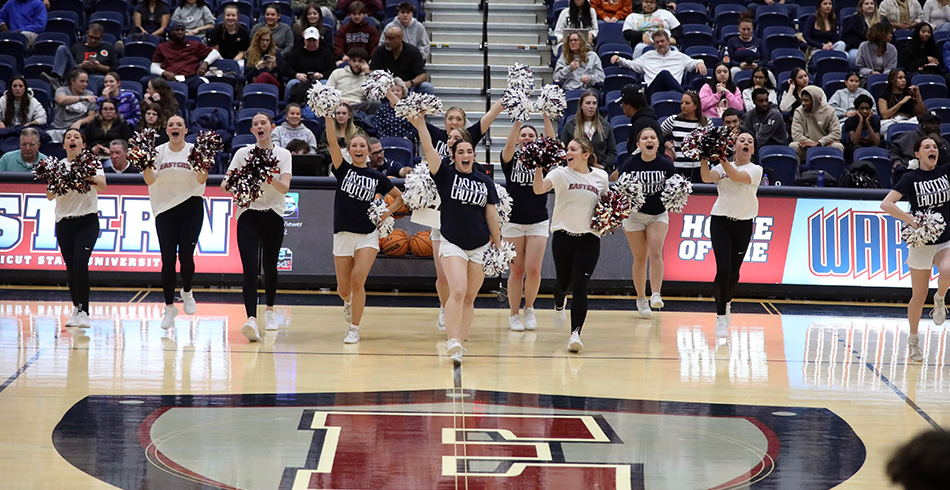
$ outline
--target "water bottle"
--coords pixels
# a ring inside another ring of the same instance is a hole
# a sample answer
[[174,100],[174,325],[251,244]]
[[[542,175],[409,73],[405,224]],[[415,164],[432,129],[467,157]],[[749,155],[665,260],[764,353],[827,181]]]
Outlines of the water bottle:
[[824,187],[825,185],[825,172],[822,170],[818,170],[818,172],[816,180],[816,186],[819,187]]
[[763,173],[763,176],[761,181],[761,185],[766,186],[770,185],[769,184],[769,180],[768,175],[767,173]]
[[728,49],[726,48],[724,48],[722,62],[727,65],[729,64],[729,56]]

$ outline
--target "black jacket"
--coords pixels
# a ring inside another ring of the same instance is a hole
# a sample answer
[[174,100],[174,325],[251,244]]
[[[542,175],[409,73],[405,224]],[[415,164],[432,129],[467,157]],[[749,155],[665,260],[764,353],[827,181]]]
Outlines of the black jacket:
[[639,132],[645,128],[652,128],[656,133],[658,138],[661,138],[662,134],[656,113],[652,107],[646,106],[638,111],[631,119],[632,129],[627,142],[627,149],[628,153],[633,153],[637,148],[636,144]]
[[843,20],[842,27],[841,40],[845,42],[847,49],[857,49],[863,41],[867,40],[866,35],[869,28],[864,20],[863,15],[857,12]]
[[283,80],[291,80],[295,78],[297,73],[321,73],[324,79],[328,78],[330,74],[336,67],[332,51],[327,45],[321,43],[319,47],[315,52],[307,51],[303,45],[295,46],[292,48],[283,66]]

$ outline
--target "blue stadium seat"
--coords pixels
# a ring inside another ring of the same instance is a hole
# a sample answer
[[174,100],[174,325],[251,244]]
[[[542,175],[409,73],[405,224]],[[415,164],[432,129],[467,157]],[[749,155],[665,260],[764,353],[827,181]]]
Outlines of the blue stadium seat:
[[[846,78],[849,74],[846,72],[832,72],[830,73],[825,73],[821,79],[821,85],[828,99],[836,92],[841,89],[846,88]],[[876,105],[876,99],[873,103]]]
[[919,126],[917,123],[892,123],[887,129],[885,137],[885,143],[888,144],[894,140],[899,135],[903,133],[916,131]]
[[53,103],[53,92],[48,83],[43,80],[31,80],[27,79],[27,85],[32,92],[32,96],[40,103],[47,112],[49,116],[53,116],[51,112]]
[[722,26],[721,30],[718,30],[717,35],[718,39],[717,43],[720,47],[725,48],[732,37],[737,37],[739,34],[737,25],[728,25],[726,26]]
[[771,56],[774,71],[779,73],[787,71],[791,71],[795,68],[806,68],[806,62],[804,54],[797,49],[778,48],[772,51]]
[[916,74],[909,79],[909,83],[918,86],[922,97],[924,101],[935,98],[946,98],[948,95],[946,81],[942,75],[930,74]]
[[[200,107],[190,113],[191,124],[198,128],[207,129],[220,129],[223,125],[225,130],[234,131],[233,112],[230,110],[226,110],[219,107]],[[202,127],[201,122],[202,116],[209,115],[214,115],[219,123],[214,128],[208,127]],[[249,124],[248,129],[245,133],[249,132]]]
[[707,9],[703,4],[695,3],[677,3],[674,14],[681,24],[702,24],[704,25],[708,23],[708,13]]
[[759,163],[763,168],[767,168],[773,170],[768,173],[771,185],[777,185],[794,186],[797,180],[799,164],[796,151],[788,146],[773,145],[771,146],[764,146],[759,149]]
[[127,56],[145,58],[151,60],[154,53],[158,45],[147,41],[135,41],[131,42],[127,41],[124,44],[124,50],[123,55]]
[[691,46],[684,49],[684,53],[692,58],[702,60],[707,68],[707,69],[712,70],[721,60],[721,56],[719,50],[711,46]]
[[150,58],[126,56],[119,59],[119,65],[115,70],[122,80],[129,80],[140,81],[151,76],[150,66],[151,62]]
[[790,27],[792,26],[788,12],[784,5],[778,4],[772,5],[762,5],[756,9],[756,16],[755,21],[757,36],[761,37],[765,28],[776,26],[785,26]]
[[274,113],[278,113],[278,108],[279,92],[276,86],[268,84],[249,84],[244,88],[242,100],[244,108],[256,108],[269,109]]
[[888,150],[877,147],[863,147],[854,149],[853,161],[865,160],[873,163],[877,173],[881,188],[888,189],[892,187],[892,164],[890,160]]
[[405,166],[412,166],[414,151],[412,142],[403,138],[396,138],[388,137],[379,139],[385,152],[386,158],[397,161]]
[[70,47],[70,38],[67,34],[59,32],[42,32],[44,33],[39,33],[33,47],[33,54],[54,56],[57,49],[60,45]]
[[189,89],[187,85],[181,82],[171,81],[167,83],[173,91],[178,102],[181,115],[186,116],[187,114]]
[[96,13],[105,12],[111,12],[121,15],[122,26],[131,26],[130,6],[126,0],[96,0],[95,5]]
[[736,85],[741,91],[747,88],[751,87],[753,72],[752,70],[740,70],[733,76],[733,80]]
[[23,35],[19,33],[0,33],[0,53],[6,54],[13,57],[16,61],[16,65],[20,70],[24,65],[24,60],[27,42],[23,39]]
[[214,76],[206,75],[206,77],[209,81],[229,84],[233,87],[237,87],[243,80],[243,70],[237,61],[230,59],[219,59],[212,64],[212,66],[221,70],[223,74],[220,76]]
[[[75,44],[77,38],[77,34],[79,27],[79,15],[75,12],[67,10],[56,10],[48,12],[48,18],[46,28],[44,32],[60,32],[70,36],[70,40],[69,45]],[[83,2],[79,2],[81,8]]]
[[935,111],[940,117],[942,123],[950,123],[950,98],[943,97],[945,98],[935,98],[929,99],[925,98],[924,101],[925,108],[929,111]]
[[725,26],[734,26],[738,24],[738,20],[741,14],[747,10],[746,4],[730,4],[719,4],[714,7],[714,15],[717,25],[717,33],[721,34]]
[[13,56],[6,54],[0,54],[0,80],[8,84],[12,77],[20,72],[16,64],[16,60]]
[[636,76],[625,74],[615,74],[605,78],[604,85],[604,91],[608,92],[616,90],[622,90],[623,87],[629,84],[639,85],[639,80]]
[[608,120],[615,116],[623,115],[623,111],[621,103],[621,91],[616,90],[607,93],[605,97],[605,106],[607,113]]
[[814,52],[811,59],[811,63],[814,68],[813,72],[816,80],[821,80],[823,74],[837,72],[848,72],[850,68],[848,56],[846,52],[834,50],[819,50]]
[[661,117],[670,116],[681,112],[681,105],[683,94],[678,92],[671,91],[667,92],[659,92],[652,94],[650,104],[656,112],[658,118]]
[[628,60],[633,58],[633,49],[627,44],[610,43],[612,44],[602,44],[598,46],[597,51],[598,55],[600,58],[603,67],[611,66],[610,59],[615,55],[628,59]]
[[599,21],[598,36],[596,41],[598,45],[605,44],[624,44],[627,43],[622,33],[623,22],[610,23]]
[[244,108],[238,112],[236,120],[236,130],[237,134],[249,134],[253,117],[259,113],[263,113],[274,119],[275,113],[269,109],[259,108]]
[[821,170],[837,179],[842,175],[845,169],[846,165],[843,152],[837,148],[817,146],[808,149],[806,153],[806,158],[805,167],[809,170]]
[[620,141],[622,142],[617,142],[616,147],[617,156],[615,168],[624,162],[629,158],[629,152],[627,146],[627,141]]
[[[50,12],[47,19],[52,18],[54,13],[65,11],[75,14],[75,22],[78,27],[85,29],[86,25],[86,21],[85,0],[50,0]],[[48,25],[46,32],[49,32]],[[73,42],[76,41],[74,37]]]
[[872,74],[868,76],[866,83],[866,88],[875,98],[879,98],[882,94],[887,85],[888,74],[879,73],[881,74]]
[[113,35],[117,39],[121,39],[124,31],[125,22],[123,16],[119,13],[108,11],[103,12],[102,11],[91,14],[89,21],[91,23],[98,23],[102,25],[104,29],[104,32]]
[[771,54],[778,49],[793,49],[798,50],[801,43],[796,36],[796,32],[793,28],[785,26],[772,26],[764,30],[764,37],[767,51]]
[[565,91],[566,109],[564,113],[567,117],[568,116],[576,114],[577,108],[581,94],[586,90],[569,90]]
[[122,80],[120,83],[121,90],[125,90],[131,92],[136,95],[137,99],[138,99],[140,103],[143,98],[144,92],[142,84],[136,80]]
[[632,125],[629,118],[625,116],[618,116],[611,119],[611,129],[613,130],[616,141],[628,141],[630,135],[632,130]]
[[233,110],[234,100],[234,93],[232,85],[224,83],[212,82],[203,84],[199,86],[196,93],[195,104],[196,108],[205,107],[218,107],[227,110]]
[[682,26],[683,33],[677,41],[678,46],[682,51],[693,46],[702,46],[709,47],[713,46],[714,37],[712,29],[708,26],[703,24],[686,24]]
[[25,59],[22,74],[29,79],[42,79],[41,74],[42,73],[52,74],[54,56],[46,56],[36,55]]

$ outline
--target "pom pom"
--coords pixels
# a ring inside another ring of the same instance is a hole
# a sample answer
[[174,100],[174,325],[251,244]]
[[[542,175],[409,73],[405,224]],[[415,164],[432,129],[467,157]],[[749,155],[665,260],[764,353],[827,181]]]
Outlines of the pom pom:
[[223,144],[221,136],[217,132],[210,130],[204,130],[199,133],[196,139],[188,158],[188,160],[195,172],[209,172],[214,165],[216,155],[223,150]]
[[515,62],[514,66],[508,67],[507,86],[508,90],[518,91],[526,96],[531,95],[535,88],[535,80],[534,75],[530,67]]
[[487,276],[500,276],[508,270],[511,263],[517,255],[514,244],[503,240],[501,249],[497,248],[493,242],[484,253],[483,258],[483,270]]
[[442,113],[442,102],[438,97],[428,94],[423,94],[416,92],[412,92],[398,102],[394,108],[395,116],[410,119],[420,115],[437,115]]
[[32,171],[35,179],[39,180],[43,180],[47,182],[47,192],[58,196],[66,194],[70,190],[64,181],[62,177],[67,171],[65,164],[58,158],[51,156],[38,161],[33,167]]
[[512,121],[527,121],[530,117],[530,113],[532,104],[528,96],[523,92],[519,90],[509,88],[504,93],[501,99],[502,106],[508,110],[508,115]]
[[685,157],[694,160],[706,159],[711,162],[718,162],[722,159],[730,160],[734,158],[737,133],[728,128],[709,125],[695,129],[684,138],[681,150]]
[[560,119],[567,107],[566,97],[562,88],[554,84],[550,84],[543,87],[535,105],[535,109],[547,115],[554,121]]
[[540,167],[546,171],[563,163],[566,153],[563,145],[558,139],[549,137],[541,137],[529,142],[524,143],[521,148],[514,157],[527,169],[533,171],[536,167]]
[[618,179],[613,186],[613,191],[627,198],[630,208],[630,213],[638,212],[645,202],[644,188],[640,180],[629,173],[623,173]]
[[157,132],[153,129],[147,128],[142,131],[135,133],[128,141],[129,148],[127,156],[130,163],[141,170],[148,168],[154,169],[157,152],[155,143],[156,143]]
[[68,171],[61,176],[69,188],[83,194],[88,193],[92,188],[89,179],[96,175],[97,170],[101,168],[101,164],[95,155],[90,150],[82,150],[70,166]]
[[931,211],[918,211],[912,214],[915,218],[918,226],[915,228],[906,223],[902,224],[901,237],[910,247],[916,247],[932,243],[939,238],[946,228],[945,220],[941,214]]
[[328,86],[321,83],[316,83],[308,90],[308,105],[317,117],[333,117],[335,112],[343,103],[341,91],[333,87]]
[[512,209],[513,199],[508,193],[506,188],[496,183],[495,186],[499,198],[499,202],[496,206],[496,210],[498,214],[498,220],[500,225],[503,225],[509,222]]
[[381,100],[385,98],[388,91],[394,84],[393,74],[387,70],[373,70],[367,77],[367,81],[362,84],[361,87],[368,100]]
[[370,205],[367,212],[371,221],[378,229],[380,236],[388,236],[393,232],[395,220],[392,216],[388,216],[384,221],[381,217],[387,212],[388,207],[383,199],[377,198]]
[[677,213],[681,213],[686,206],[689,196],[692,192],[692,183],[681,175],[677,174],[666,180],[661,196],[661,201],[665,208],[670,212]]
[[404,203],[412,210],[428,208],[436,208],[441,204],[441,200],[427,164],[423,162],[416,165],[413,170],[405,179],[405,188],[402,195]]
[[915,158],[910,160],[909,160],[907,165],[906,170],[915,170],[919,168],[919,160]]
[[594,209],[594,213],[591,220],[591,228],[596,232],[602,235],[611,233],[617,229],[622,225],[622,221],[628,217],[630,213],[630,203],[622,194],[612,191],[608,191],[601,196],[600,200]]
[[279,162],[271,149],[261,148],[255,145],[247,155],[246,163],[243,167],[235,169],[229,171],[225,179],[225,189],[234,195],[238,207],[247,207],[253,202],[262,196],[264,191],[263,186],[264,182],[271,183],[274,172],[279,172]]

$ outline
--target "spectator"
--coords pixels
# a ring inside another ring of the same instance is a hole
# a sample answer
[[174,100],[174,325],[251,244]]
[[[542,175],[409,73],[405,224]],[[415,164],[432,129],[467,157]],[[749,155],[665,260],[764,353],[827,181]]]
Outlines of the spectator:
[[727,108],[723,113],[721,117],[722,125],[727,128],[733,131],[737,134],[741,124],[741,116],[739,111],[733,108]]
[[647,95],[662,91],[670,91],[685,92],[680,82],[686,71],[695,71],[702,75],[706,75],[707,70],[703,61],[694,59],[678,51],[671,51],[669,37],[664,30],[656,30],[652,35],[655,49],[647,52],[635,60],[631,61],[615,55],[611,58],[611,63],[627,68],[644,75],[644,79],[648,86]]
[[[352,105],[360,104],[366,101],[365,93],[362,89],[362,84],[367,80],[367,76],[370,71],[367,63],[368,55],[365,49],[359,48],[351,48],[347,53],[348,65],[340,67],[333,71],[330,75],[327,81],[327,86],[334,87],[342,92],[342,99],[346,102]],[[357,106],[355,109],[360,110]]]
[[851,118],[857,114],[856,105],[856,99],[861,96],[865,96],[872,100],[872,108],[873,106],[873,99],[871,93],[860,87],[860,78],[856,72],[850,72],[846,79],[846,87],[838,90],[834,93],[828,103],[833,108],[840,121],[844,122],[844,118]]
[[[428,59],[430,51],[430,41],[426,29],[419,21],[414,18],[415,8],[411,2],[403,2],[399,4],[397,18],[388,24],[384,30],[384,32],[390,27],[396,26],[402,29],[403,37],[403,41],[418,48],[424,60]],[[379,45],[384,44],[382,39],[376,42]]]
[[741,131],[746,132],[753,135],[755,143],[756,156],[762,146],[775,145],[786,145],[788,132],[785,121],[776,104],[771,100],[769,90],[763,87],[758,87],[752,91],[753,109],[746,113],[741,126]]
[[385,151],[381,143],[376,137],[367,138],[370,152],[369,156],[368,165],[372,168],[391,178],[405,178],[413,170],[413,166],[405,166],[400,163],[385,157]]
[[285,122],[272,131],[271,138],[275,145],[286,147],[293,140],[300,140],[308,144],[310,148],[309,154],[315,154],[318,144],[315,136],[311,130],[306,126],[302,124],[302,109],[300,105],[295,103],[291,103],[287,105],[285,112]]
[[138,174],[142,171],[128,162],[128,145],[127,140],[121,139],[115,139],[110,142],[109,149],[109,160],[103,163],[103,169],[105,173],[127,174]]
[[9,87],[0,98],[0,129],[33,126],[45,126],[47,122],[47,112],[36,98],[32,97],[32,93],[29,89],[25,78],[21,75],[16,75],[11,78]]
[[861,94],[855,99],[854,108],[853,114],[844,121],[842,142],[844,143],[846,161],[852,161],[855,148],[866,147],[879,147],[882,140],[880,118],[872,113],[873,99],[869,94]]
[[602,84],[605,79],[605,75],[600,58],[597,53],[591,50],[578,32],[574,31],[565,38],[561,55],[557,61],[553,77],[558,81],[564,90],[590,89],[598,84]]
[[[349,105],[344,103],[334,113],[333,123],[335,126],[337,138],[340,145],[341,149],[346,149],[351,138],[359,134],[360,130],[356,127],[353,116],[353,112]],[[325,156],[329,159],[329,145],[325,131],[320,137],[316,144],[316,153]],[[348,155],[344,152],[347,159]]]
[[934,430],[922,433],[900,448],[892,455],[887,464],[886,471],[892,483],[899,484],[906,490],[940,490],[946,487],[946,483],[950,480],[950,465],[946,465],[950,458],[950,434],[942,430]]
[[92,92],[87,89],[88,81],[88,75],[80,68],[75,68],[68,74],[68,85],[59,87],[54,94],[55,108],[55,113],[51,129],[48,133],[54,142],[59,142],[67,129],[78,129],[85,124],[92,121],[95,117],[96,97]]
[[899,65],[909,73],[942,75],[947,72],[942,62],[941,51],[933,37],[933,30],[929,24],[921,21],[915,28],[911,39],[904,43],[899,55]]
[[404,42],[401,26],[391,25],[384,30],[384,49],[376,49],[369,66],[373,70],[388,70],[398,77],[404,80],[407,87],[421,93],[434,94],[434,87],[428,81],[428,75],[425,70],[425,62],[420,52],[416,46]]
[[871,26],[868,30],[867,40],[859,46],[856,62],[862,80],[866,80],[872,74],[884,73],[886,74],[897,68],[898,58],[897,50],[891,43],[893,32],[893,27],[884,21]]
[[759,66],[753,72],[751,86],[742,91],[744,110],[746,112],[752,111],[755,105],[752,96],[752,92],[757,88],[764,88],[767,92],[769,97],[769,101],[777,106],[779,102],[777,92],[774,87],[772,74],[766,66]]
[[185,34],[189,36],[202,36],[208,31],[214,28],[215,21],[215,17],[203,0],[180,0],[179,5],[173,12],[170,23],[173,24],[177,22],[182,24],[186,30]]
[[[374,124],[377,130],[379,138],[392,137],[404,138],[412,141],[416,139],[417,134],[415,129],[406,119],[395,116],[394,107],[399,101],[407,95],[408,89],[404,81],[400,77],[395,77],[393,86],[387,93],[387,100],[382,102],[374,116]],[[377,50],[378,53],[383,50]]]
[[905,170],[910,160],[915,158],[914,146],[921,138],[928,137],[934,140],[937,144],[939,152],[938,157],[938,166],[950,164],[950,144],[942,138],[940,130],[940,117],[936,112],[930,111],[920,115],[918,119],[918,128],[914,131],[908,131],[898,135],[892,140],[888,149],[893,168],[897,177]]
[[817,9],[815,13],[807,17],[803,25],[803,37],[812,53],[816,50],[831,50],[846,51],[846,43],[842,41],[838,27],[838,21],[833,0],[817,0]]
[[97,100],[97,104],[101,104],[105,99],[112,99],[117,105],[119,114],[126,123],[131,127],[136,127],[140,120],[141,116],[139,104],[137,96],[133,92],[126,90],[121,90],[121,80],[118,74],[114,72],[110,72],[105,75],[103,93]]
[[879,111],[882,121],[882,131],[886,132],[890,124],[897,122],[917,122],[916,117],[926,111],[917,86],[908,86],[904,72],[900,70],[892,70],[888,75],[888,82],[878,100]]
[[[376,28],[366,20],[365,5],[360,1],[355,1],[349,5],[350,22],[343,25],[336,33],[334,41],[334,57],[342,62],[348,62],[349,58],[347,54],[351,49],[363,49],[369,54],[362,58],[366,61],[380,43],[380,37]],[[428,51],[428,39],[426,39],[426,56]]]
[[724,60],[728,56],[728,63],[733,76],[740,70],[756,70],[763,58],[768,58],[768,53],[762,40],[754,37],[754,24],[751,16],[743,14],[739,18],[738,29],[739,35],[729,38],[723,56]]
[[[179,104],[177,99],[173,90],[166,80],[162,78],[154,78],[148,82],[145,90],[144,99],[159,108],[159,112],[163,121],[162,130],[158,134],[164,134],[164,121],[175,115],[179,115]],[[144,114],[145,111],[143,107],[140,111]]]
[[781,112],[793,112],[801,105],[801,95],[803,88],[810,84],[809,75],[805,69],[799,67],[792,70],[788,89],[783,95],[779,107]]
[[451,146],[452,134],[456,129],[465,131],[463,138],[454,138],[464,140],[475,145],[481,140],[494,120],[501,112],[503,108],[499,100],[492,105],[482,118],[471,125],[466,127],[468,123],[465,111],[459,107],[451,107],[445,112],[444,123],[444,129],[438,128],[427,121],[426,125],[431,137],[432,142],[435,148],[443,158],[449,158],[451,153]]
[[82,128],[87,149],[91,150],[96,156],[108,155],[110,142],[115,139],[123,139],[128,140],[133,134],[132,130],[119,114],[116,102],[110,99],[106,99],[102,102],[94,119]]
[[841,127],[833,108],[826,104],[824,92],[820,88],[812,86],[807,86],[802,90],[800,107],[796,109],[793,115],[791,128],[792,140],[789,146],[796,151],[800,162],[804,162],[808,148],[820,146],[829,146],[844,151],[844,147],[841,143]]
[[950,0],[927,0],[923,5],[923,21],[931,25],[935,32],[950,30],[950,4]]
[[743,110],[742,95],[738,88],[733,81],[731,73],[728,67],[725,64],[721,63],[714,68],[714,78],[710,79],[702,87],[699,93],[702,104],[703,114],[709,117],[721,117],[725,110],[729,108],[733,108],[737,110]]
[[631,0],[592,0],[591,3],[599,19],[609,23],[614,23],[624,21],[633,11],[633,6]]
[[28,48],[32,48],[38,34],[44,32],[47,22],[47,6],[40,0],[8,0],[0,10],[0,32],[19,32],[27,38]]
[[208,82],[202,78],[210,65],[221,58],[218,51],[202,43],[185,38],[185,25],[172,20],[169,35],[169,40],[158,45],[153,55],[151,66],[151,73],[167,80],[175,80],[186,84],[189,88],[189,98],[194,99],[199,85]]
[[98,23],[91,23],[88,28],[85,42],[79,41],[69,48],[63,45],[57,47],[54,57],[53,68],[50,73],[42,72],[41,77],[55,89],[59,88],[63,83],[61,74],[69,73],[77,66],[87,73],[90,87],[94,93],[100,93],[105,74],[116,69],[118,65],[118,58],[113,45],[103,41],[104,27]]
[[844,20],[842,30],[842,39],[845,43],[848,51],[850,65],[853,70],[857,68],[856,62],[859,48],[862,43],[867,40],[867,32],[871,26],[881,21],[875,0],[860,0],[860,9]]
[[40,133],[34,128],[29,127],[22,130],[19,135],[20,149],[18,150],[5,153],[0,159],[0,171],[7,172],[27,172],[32,171],[34,164],[47,156],[39,152],[40,140]]
[[337,0],[292,0],[291,4],[293,12],[299,12],[307,10],[310,5],[313,5],[317,7],[321,10],[321,17],[325,17],[331,20],[335,21],[334,12],[337,8]]
[[695,92],[691,91],[683,94],[681,104],[681,113],[667,118],[661,125],[661,134],[664,141],[667,157],[672,159],[679,173],[694,183],[701,183],[700,162],[692,160],[684,155],[682,149],[684,138],[694,130],[700,127],[711,126],[712,122],[702,113],[700,96]]
[[677,43],[676,39],[682,35],[681,24],[674,14],[667,10],[657,8],[657,0],[644,0],[642,7],[642,13],[635,12],[628,15],[625,19],[622,29],[624,36],[634,49],[634,59],[640,58],[646,47],[653,44],[653,33],[660,30],[666,33],[670,45],[675,46]]
[[260,29],[252,37],[246,56],[244,71],[245,78],[248,83],[267,83],[277,86],[279,90],[283,91],[284,87],[281,81],[283,77],[280,70],[284,65],[284,61],[273,42],[273,37],[269,29]]
[[562,10],[559,15],[554,28],[554,34],[557,43],[562,43],[565,29],[571,29],[588,30],[588,43],[594,46],[599,26],[597,19],[597,14],[589,0],[570,0],[569,7]]
[[918,23],[923,21],[923,13],[921,5],[918,0],[882,0],[879,6],[879,14],[882,18],[886,18],[895,29],[913,29]]
[[139,3],[133,14],[133,21],[137,32],[157,36],[161,38],[165,37],[167,27],[171,17],[168,5],[162,0],[146,0]]
[[264,9],[262,21],[255,25],[251,31],[252,37],[259,29],[266,28],[271,31],[273,42],[283,57],[289,57],[291,50],[294,46],[294,35],[290,26],[280,21],[280,10],[276,4],[268,4]]
[[302,140],[294,139],[287,143],[286,148],[291,154],[296,155],[307,155],[313,153],[313,148],[309,144]]
[[209,37],[209,46],[218,51],[222,58],[243,61],[246,52],[250,45],[250,34],[247,27],[239,23],[239,11],[236,4],[227,4],[224,9],[224,22],[214,27]]
[[593,91],[585,91],[580,98],[576,116],[566,122],[560,134],[561,141],[567,143],[576,138],[585,137],[591,141],[597,161],[608,174],[613,172],[617,156],[615,136],[609,122],[599,113],[598,94]]
[[[384,6],[382,0],[363,0],[367,15],[382,18],[382,14],[384,11]],[[348,12],[348,8],[352,1],[358,1],[356,0],[339,0],[337,7],[337,9],[343,12]]]
[[320,6],[315,3],[309,3],[299,14],[297,20],[292,27],[292,31],[294,38],[294,45],[303,45],[303,34],[306,29],[310,27],[317,28],[320,33],[321,39],[325,39],[329,44],[329,40],[333,38],[332,30],[324,22],[324,13]]
[[632,153],[636,153],[640,149],[636,146],[637,136],[644,128],[652,128],[658,136],[662,134],[655,110],[647,103],[647,100],[642,90],[639,86],[632,84],[628,84],[621,90],[621,107],[625,115],[631,118],[631,123],[632,127],[627,143],[627,149]]
[[780,5],[784,6],[789,15],[789,19],[797,19],[798,15],[799,5],[795,3],[784,0],[753,0],[746,5],[754,14],[761,5]]
[[290,100],[299,103],[303,103],[310,88],[328,76],[336,67],[330,47],[321,43],[320,33],[316,28],[310,27],[304,33],[304,44],[293,48],[282,68],[282,76],[289,81],[286,87],[290,94]]
[[[170,137],[166,134],[167,118],[163,115],[162,106],[163,105],[151,102],[146,99],[142,103],[141,107],[142,111],[142,118],[139,124],[138,130],[151,129],[155,130],[157,135],[155,145],[157,146],[168,142]],[[177,115],[177,108],[176,111],[173,115]]]

